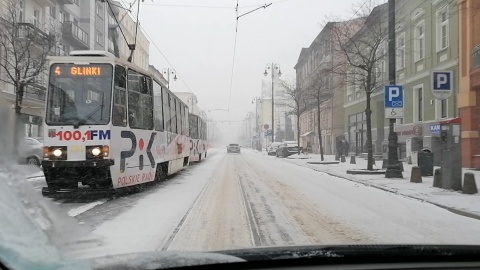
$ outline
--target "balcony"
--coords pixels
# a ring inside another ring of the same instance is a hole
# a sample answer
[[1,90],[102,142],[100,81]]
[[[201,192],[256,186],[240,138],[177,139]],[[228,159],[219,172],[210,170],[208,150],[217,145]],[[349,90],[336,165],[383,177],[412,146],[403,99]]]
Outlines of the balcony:
[[62,33],[64,37],[65,38],[69,39],[74,45],[81,48],[82,49],[89,49],[89,34],[87,33],[78,26],[74,24],[70,21],[71,22],[64,22],[62,26]]
[[34,42],[36,44],[43,48],[48,48],[52,43],[55,39],[53,35],[48,34],[37,27],[33,24],[29,23],[18,23],[17,32],[18,30],[18,38],[21,39],[27,39]]

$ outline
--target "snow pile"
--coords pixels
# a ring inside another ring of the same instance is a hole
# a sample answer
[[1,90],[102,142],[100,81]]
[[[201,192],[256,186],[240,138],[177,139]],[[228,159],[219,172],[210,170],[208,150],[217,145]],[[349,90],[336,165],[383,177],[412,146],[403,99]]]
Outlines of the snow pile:
[[306,154],[295,154],[290,156],[286,157],[289,159],[310,159],[310,157]]
[[[403,175],[404,179],[389,179],[385,178],[384,174],[374,175],[355,175],[347,174],[347,170],[364,169],[367,167],[367,160],[362,158],[356,157],[356,164],[349,164],[350,158],[349,156],[344,163],[329,165],[321,165],[309,164],[303,160],[289,160],[289,162],[346,179],[393,192],[432,203],[445,208],[473,214],[480,217],[480,205],[478,202],[480,198],[480,194],[471,195],[463,194],[461,192],[433,187],[433,177],[422,177],[422,183],[410,183],[410,177],[412,168],[414,165],[403,162],[404,170]],[[472,172],[475,176],[477,186],[480,187],[480,172],[463,168],[462,177],[465,172]],[[374,165],[374,169],[381,169],[383,160],[377,160]],[[334,161],[336,156],[330,155],[325,155],[325,161]],[[320,156],[312,154],[309,161],[316,160],[320,160]]]

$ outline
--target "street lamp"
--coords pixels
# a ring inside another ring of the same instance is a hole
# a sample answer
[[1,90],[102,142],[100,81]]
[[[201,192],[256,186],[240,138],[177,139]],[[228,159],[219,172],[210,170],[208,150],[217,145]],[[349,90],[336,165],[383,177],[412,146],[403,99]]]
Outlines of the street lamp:
[[170,89],[170,85],[169,87],[170,81],[170,75],[174,75],[173,80],[175,81],[177,80],[176,71],[174,69],[166,68],[162,70],[162,73],[167,76],[167,88]]
[[256,143],[255,141],[256,149],[259,151],[261,151],[260,131],[259,129],[258,120],[258,102],[262,103],[261,99],[260,99],[256,97],[256,98],[252,100],[252,104],[255,104],[255,130],[257,138]]
[[275,135],[274,132],[274,88],[274,70],[278,70],[278,75],[280,78],[281,74],[280,65],[273,63],[269,64],[267,64],[265,69],[264,76],[266,77],[268,74],[267,69],[270,69],[272,84],[271,94],[272,112],[272,142],[274,142]]

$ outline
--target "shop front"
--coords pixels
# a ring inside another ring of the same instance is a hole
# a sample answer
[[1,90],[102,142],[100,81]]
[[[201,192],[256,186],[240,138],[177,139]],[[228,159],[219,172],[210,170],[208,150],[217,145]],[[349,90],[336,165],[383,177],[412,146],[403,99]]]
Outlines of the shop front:
[[[398,136],[399,152],[399,159],[411,159],[414,154],[422,149],[428,149],[433,152],[434,156],[440,157],[441,151],[440,128],[440,121],[433,121],[427,122],[414,124],[398,125],[394,126]],[[436,160],[437,161],[441,160],[438,157]]]

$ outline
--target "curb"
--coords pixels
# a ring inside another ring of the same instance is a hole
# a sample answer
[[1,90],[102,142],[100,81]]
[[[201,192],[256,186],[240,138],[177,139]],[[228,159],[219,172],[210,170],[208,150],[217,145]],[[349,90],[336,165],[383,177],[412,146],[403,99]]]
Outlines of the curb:
[[367,183],[354,179],[328,172],[323,171],[298,164],[290,162],[289,163],[302,167],[310,169],[315,171],[324,173],[331,176],[343,179],[349,181],[364,185],[365,186],[374,188],[394,194],[417,200],[424,203],[429,203],[436,206],[449,211],[455,214],[474,219],[480,220],[480,215],[452,207],[437,203],[433,202],[420,198],[411,195],[407,195],[384,187],[372,184]]

